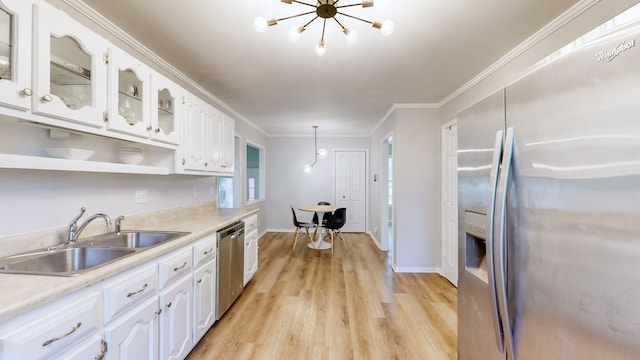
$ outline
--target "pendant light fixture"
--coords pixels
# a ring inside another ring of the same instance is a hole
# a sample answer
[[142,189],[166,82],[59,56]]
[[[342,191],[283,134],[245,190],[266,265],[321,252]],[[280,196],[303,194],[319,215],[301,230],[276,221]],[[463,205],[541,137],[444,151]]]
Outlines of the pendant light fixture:
[[259,32],[265,32],[271,26],[277,25],[279,21],[283,21],[308,15],[312,16],[311,20],[297,27],[292,28],[289,32],[289,36],[292,41],[297,41],[309,25],[317,19],[323,20],[321,37],[314,50],[318,56],[322,56],[326,54],[325,33],[327,21],[333,19],[344,34],[347,42],[352,43],[356,41],[357,37],[357,33],[352,29],[347,27],[337,19],[338,15],[371,24],[373,28],[378,29],[385,35],[390,35],[394,29],[394,24],[389,20],[382,22],[367,20],[341,12],[341,9],[350,7],[359,6],[363,8],[374,7],[374,0],[365,0],[359,3],[355,3],[343,5],[339,4],[340,0],[317,0],[314,4],[303,1],[293,0],[281,0],[281,2],[288,4],[296,3],[313,8],[313,10],[295,15],[274,19],[267,20],[261,17],[256,18],[254,22],[255,29]]
[[318,125],[313,125],[314,131],[314,161],[312,164],[308,164],[304,165],[303,171],[308,174],[316,163],[317,163],[318,159],[318,158],[323,159],[325,159],[327,154],[327,150],[323,148],[322,148],[318,150],[317,145],[317,131]]

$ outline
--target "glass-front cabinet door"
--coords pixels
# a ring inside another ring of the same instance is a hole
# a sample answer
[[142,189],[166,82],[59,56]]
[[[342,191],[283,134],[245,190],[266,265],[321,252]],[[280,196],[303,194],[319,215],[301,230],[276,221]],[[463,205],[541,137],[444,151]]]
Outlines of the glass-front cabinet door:
[[151,100],[150,81],[151,69],[130,55],[112,46],[109,50],[109,79],[108,84],[109,102],[108,129],[144,138],[150,138],[153,128],[151,124],[150,107]]
[[102,127],[104,123],[103,119],[106,108],[106,71],[105,58],[107,42],[61,11],[42,1],[34,9],[34,46],[35,78],[33,96],[33,112],[96,127]]
[[152,139],[158,141],[174,145],[178,145],[180,141],[180,135],[182,108],[183,105],[181,88],[176,84],[162,76],[160,74],[152,73],[152,88],[151,93],[152,99],[151,101],[152,107],[151,111]]
[[31,41],[32,9],[32,2],[27,0],[0,0],[0,105],[25,110],[30,109],[32,91],[31,86],[31,49],[29,45]]

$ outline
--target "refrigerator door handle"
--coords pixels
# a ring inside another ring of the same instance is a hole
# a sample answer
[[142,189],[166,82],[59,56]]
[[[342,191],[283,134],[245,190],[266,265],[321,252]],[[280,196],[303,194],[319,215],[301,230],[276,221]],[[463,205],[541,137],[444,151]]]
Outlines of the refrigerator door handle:
[[507,196],[509,179],[511,174],[511,164],[513,155],[514,141],[515,134],[513,128],[509,127],[506,132],[500,175],[496,197],[495,229],[497,241],[493,248],[494,252],[493,256],[495,261],[497,297],[504,338],[505,346],[507,354],[507,360],[515,360],[516,358],[511,327],[511,320],[510,318],[506,285],[507,280],[506,273],[506,222]]
[[497,190],[497,186],[500,170],[500,161],[502,157],[503,149],[503,139],[504,133],[502,129],[496,132],[495,142],[489,181],[489,206],[487,220],[487,234],[486,238],[488,283],[492,302],[492,316],[497,347],[500,353],[504,353],[504,343],[503,326],[501,322],[499,311],[497,293],[498,290],[495,282],[496,271],[494,253],[495,243],[494,221]]

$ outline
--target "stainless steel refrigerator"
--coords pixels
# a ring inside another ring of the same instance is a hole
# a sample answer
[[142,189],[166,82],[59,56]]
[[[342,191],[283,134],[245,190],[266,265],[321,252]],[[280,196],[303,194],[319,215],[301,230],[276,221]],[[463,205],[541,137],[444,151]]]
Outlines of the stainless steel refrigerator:
[[458,121],[459,245],[458,355],[461,360],[505,359],[531,360],[550,359],[640,359],[640,22],[628,23],[628,13],[575,42],[572,50],[549,59],[526,76],[459,114]]

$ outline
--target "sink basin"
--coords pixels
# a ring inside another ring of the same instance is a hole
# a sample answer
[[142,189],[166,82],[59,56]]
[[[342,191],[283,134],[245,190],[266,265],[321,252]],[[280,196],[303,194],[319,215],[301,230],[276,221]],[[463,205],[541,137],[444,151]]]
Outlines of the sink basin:
[[76,275],[84,271],[103,265],[127,255],[134,253],[135,249],[119,248],[68,247],[49,251],[36,252],[28,256],[18,256],[13,259],[10,257],[3,260],[8,260],[4,264],[0,265],[0,272],[7,273],[35,274],[40,275],[71,276]]
[[189,234],[186,232],[172,232],[168,231],[164,232],[152,231],[123,231],[118,235],[111,233],[99,235],[89,239],[87,243],[82,243],[82,246],[121,248],[137,249],[151,247],[180,237]]

